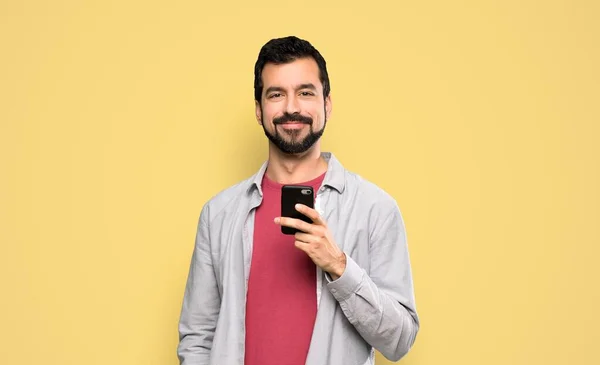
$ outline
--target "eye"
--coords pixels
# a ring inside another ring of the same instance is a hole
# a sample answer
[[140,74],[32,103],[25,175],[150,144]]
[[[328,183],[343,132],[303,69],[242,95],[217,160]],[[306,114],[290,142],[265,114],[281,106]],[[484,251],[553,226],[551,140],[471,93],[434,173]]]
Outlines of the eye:
[[271,94],[267,97],[270,99],[278,98],[282,96],[282,94],[280,93],[275,93]]
[[309,91],[303,91],[299,93],[301,94],[299,95],[304,96],[314,96],[314,93]]

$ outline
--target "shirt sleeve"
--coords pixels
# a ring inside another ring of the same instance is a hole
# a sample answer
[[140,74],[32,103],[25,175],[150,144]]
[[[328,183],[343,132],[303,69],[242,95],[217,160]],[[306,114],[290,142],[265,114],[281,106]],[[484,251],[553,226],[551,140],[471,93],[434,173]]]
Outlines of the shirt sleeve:
[[177,350],[178,357],[181,365],[196,365],[209,364],[210,354],[220,307],[220,296],[212,263],[209,234],[208,219],[208,209],[206,205],[201,214],[198,225],[194,249],[187,279],[178,329],[179,333],[179,342]]
[[419,327],[419,321],[416,310],[412,277],[403,219],[395,201],[392,207],[375,218],[375,228],[370,238],[370,270],[368,274],[346,253],[346,271],[335,281],[326,273],[327,288],[337,300],[344,314],[366,341],[391,361],[397,361],[407,353],[414,343]]

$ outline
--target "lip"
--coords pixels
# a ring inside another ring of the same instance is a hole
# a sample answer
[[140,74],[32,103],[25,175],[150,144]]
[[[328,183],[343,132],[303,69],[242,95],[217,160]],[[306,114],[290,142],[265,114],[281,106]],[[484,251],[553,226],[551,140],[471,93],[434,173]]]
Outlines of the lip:
[[279,125],[286,129],[298,129],[308,124],[301,122],[286,122],[285,123],[281,123],[277,124]]

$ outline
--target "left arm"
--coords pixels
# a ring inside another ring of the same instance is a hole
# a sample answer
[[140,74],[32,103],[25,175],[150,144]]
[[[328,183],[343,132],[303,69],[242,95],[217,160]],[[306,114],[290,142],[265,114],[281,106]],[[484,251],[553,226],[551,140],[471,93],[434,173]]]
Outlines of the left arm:
[[312,219],[313,224],[290,218],[277,218],[277,223],[299,229],[304,232],[296,234],[296,246],[306,252],[316,264],[324,270],[328,281],[327,287],[339,303],[344,314],[366,341],[390,360],[397,361],[407,353],[414,343],[419,327],[419,321],[416,311],[412,278],[404,225],[399,209],[394,202],[393,206],[378,217],[373,232],[370,237],[370,274],[361,268],[350,256],[344,254],[335,243],[325,223],[315,210],[299,205],[298,210]]
[[396,361],[403,357],[412,347],[419,329],[419,321],[416,311],[411,270],[403,221],[398,208],[394,207],[393,211],[383,215],[384,221],[379,223],[371,238],[370,247],[370,271],[369,275],[350,257],[346,255],[346,268],[337,280],[328,280],[327,287],[339,303],[345,315],[365,340],[384,355],[388,360]]

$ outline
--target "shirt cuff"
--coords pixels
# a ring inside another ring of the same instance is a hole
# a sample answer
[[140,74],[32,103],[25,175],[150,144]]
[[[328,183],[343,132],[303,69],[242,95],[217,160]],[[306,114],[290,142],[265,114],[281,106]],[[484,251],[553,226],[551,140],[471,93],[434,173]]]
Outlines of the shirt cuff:
[[357,290],[361,283],[363,278],[364,272],[352,258],[346,253],[346,268],[342,275],[337,280],[333,280],[328,273],[324,273],[327,281],[327,288],[338,301],[345,301]]

